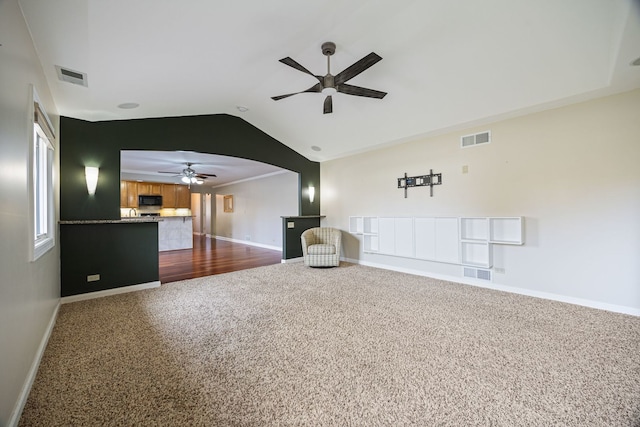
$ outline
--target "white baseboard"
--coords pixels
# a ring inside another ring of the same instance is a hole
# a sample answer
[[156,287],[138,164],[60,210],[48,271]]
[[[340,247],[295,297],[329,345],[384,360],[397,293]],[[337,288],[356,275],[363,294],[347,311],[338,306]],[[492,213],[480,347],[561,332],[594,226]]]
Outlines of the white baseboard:
[[268,249],[282,251],[282,247],[280,247],[269,245],[258,243],[251,241],[242,240],[225,237],[221,236],[213,235],[210,237],[220,240],[226,241],[243,244]]
[[58,313],[61,304],[59,301],[53,312],[37,350],[33,361],[29,370],[22,389],[18,399],[7,424],[8,427],[17,427],[26,403],[35,379],[41,362],[41,360],[56,322]]
[[618,305],[568,296],[557,294],[507,286],[470,278],[454,276],[436,274],[419,270],[409,269],[354,259],[344,258],[344,261],[356,264],[395,271],[410,274],[475,286],[512,293],[566,303],[619,313],[640,317],[640,310],[632,307]]
[[61,298],[61,304],[71,303],[73,302],[97,298],[119,294],[148,289],[160,287],[161,285],[160,280],[146,283],[121,287],[99,291],[69,296]]
[[283,259],[282,258],[281,263],[285,264],[290,263],[294,263],[301,262],[305,261],[303,257],[297,257],[299,258]]

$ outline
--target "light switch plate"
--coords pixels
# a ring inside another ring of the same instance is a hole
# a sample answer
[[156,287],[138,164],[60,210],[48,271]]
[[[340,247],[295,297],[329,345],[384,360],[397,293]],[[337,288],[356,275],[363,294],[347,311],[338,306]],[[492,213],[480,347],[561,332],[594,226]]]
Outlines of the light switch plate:
[[295,223],[293,222],[287,222],[287,228],[292,229],[295,227]]
[[87,278],[87,282],[91,282],[98,281],[100,280],[100,276],[99,274],[95,274],[93,275],[88,275]]

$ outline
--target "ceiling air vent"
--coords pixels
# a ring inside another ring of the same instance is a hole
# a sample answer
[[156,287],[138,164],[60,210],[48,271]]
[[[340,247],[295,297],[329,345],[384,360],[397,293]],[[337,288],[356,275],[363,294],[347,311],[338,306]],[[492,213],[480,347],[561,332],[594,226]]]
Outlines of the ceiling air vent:
[[486,144],[491,142],[491,131],[484,131],[476,134],[466,135],[461,137],[461,147],[464,148],[477,145]]
[[487,270],[467,267],[464,267],[463,272],[464,277],[466,277],[483,280],[487,281],[491,281],[491,270]]
[[59,80],[78,85],[86,87],[88,86],[87,81],[87,74],[77,71],[66,68],[57,65],[55,66]]

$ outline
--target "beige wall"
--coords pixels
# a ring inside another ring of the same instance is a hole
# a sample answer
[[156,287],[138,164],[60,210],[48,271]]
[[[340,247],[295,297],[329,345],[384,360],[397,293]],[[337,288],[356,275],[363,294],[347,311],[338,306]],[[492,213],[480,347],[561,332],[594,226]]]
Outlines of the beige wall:
[[[282,223],[281,216],[298,215],[298,174],[289,171],[274,175],[263,178],[215,188],[213,192],[219,194],[215,199],[215,235],[235,240],[246,241],[275,248],[282,248]],[[222,195],[234,195],[234,213],[225,213],[223,209]]]
[[[553,294],[573,299],[627,307],[640,310],[640,90],[460,131],[322,163],[322,214],[327,216],[324,224],[348,230],[348,217],[352,215],[390,216],[525,216],[525,246],[494,246],[494,266],[505,269],[505,274],[494,274],[494,283],[531,293]],[[454,277],[461,276],[461,267],[378,255],[363,254],[361,242],[355,237],[345,236],[345,257],[371,263]],[[434,188],[434,197],[430,199],[428,187],[409,189],[407,200],[395,180],[406,172],[410,176],[430,173],[442,173],[443,184]],[[460,136],[491,129],[493,141],[487,145],[460,149]],[[461,172],[464,165],[468,165],[468,173]]]
[[[21,393],[28,380],[34,360],[58,304],[60,292],[59,279],[59,245],[34,262],[29,262],[29,252],[28,215],[29,207],[27,178],[31,128],[29,124],[29,114],[31,102],[30,83],[34,86],[57,130],[59,119],[27,28],[16,0],[0,1],[0,115],[0,343],[0,425],[8,425],[16,421]],[[59,144],[56,140],[56,171],[58,167]],[[56,225],[58,216],[58,197],[56,196]],[[56,194],[58,190],[56,173]]]

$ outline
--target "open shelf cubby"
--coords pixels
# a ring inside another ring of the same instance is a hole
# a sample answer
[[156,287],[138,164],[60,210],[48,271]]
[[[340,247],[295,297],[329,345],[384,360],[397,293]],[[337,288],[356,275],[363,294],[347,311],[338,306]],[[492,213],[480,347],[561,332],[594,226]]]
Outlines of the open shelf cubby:
[[359,217],[353,216],[349,218],[349,232],[355,234],[362,234],[364,231],[364,217]]
[[484,243],[478,242],[461,242],[461,263],[465,265],[489,268],[492,266],[490,246],[488,242]]
[[486,242],[489,236],[487,218],[485,217],[462,217],[460,220],[460,236],[461,240],[478,241]]
[[522,217],[491,217],[489,220],[489,224],[490,234],[489,239],[490,243],[521,245],[523,244],[523,226]]

